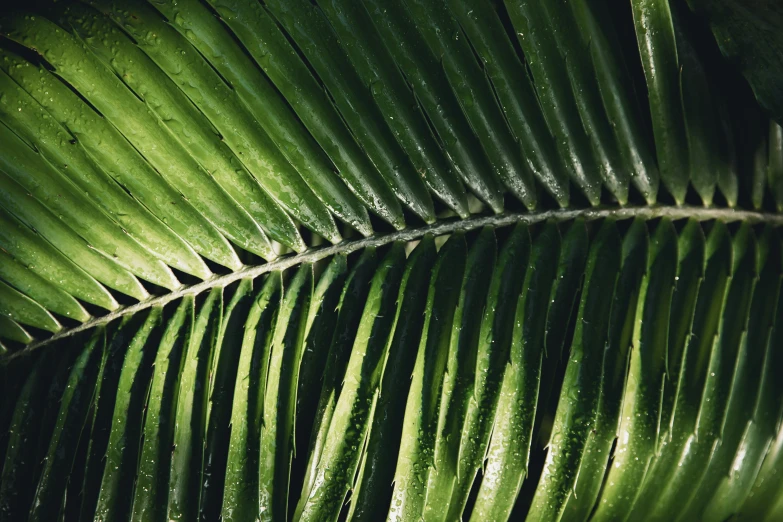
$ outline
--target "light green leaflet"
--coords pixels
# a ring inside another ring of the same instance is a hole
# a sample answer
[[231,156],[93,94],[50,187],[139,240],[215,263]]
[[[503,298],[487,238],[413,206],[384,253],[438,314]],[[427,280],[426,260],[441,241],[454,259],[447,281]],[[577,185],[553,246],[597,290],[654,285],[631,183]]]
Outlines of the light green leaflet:
[[[259,193],[258,185],[279,205],[300,222],[334,243],[342,239],[330,214],[241,101],[235,92],[220,77],[190,43],[172,27],[164,22],[151,7],[125,0],[91,0],[92,4],[108,15],[133,37],[138,47],[144,51],[203,114],[215,128],[228,148],[231,161],[244,167],[256,183],[243,183],[243,191],[253,191],[239,196],[230,187],[225,187],[254,217],[266,227],[275,239],[297,250],[305,248],[296,230],[276,228],[285,226],[284,212],[270,203],[266,208],[257,208],[256,201],[267,199]],[[176,47],[180,53],[174,54],[165,51]]]
[[507,0],[505,4],[523,50],[534,81],[541,108],[558,145],[558,149],[571,173],[572,181],[584,192],[591,204],[596,205],[600,198],[601,181],[597,161],[590,147],[589,139],[579,118],[578,109],[570,88],[570,83],[551,29],[546,27],[545,8],[542,4],[528,0],[515,1]]
[[371,92],[355,72],[330,25],[318,8],[305,0],[271,0],[265,3],[266,8],[278,21],[308,60],[310,65],[318,75],[352,133],[398,199],[425,222],[431,222],[435,219],[433,202],[422,179],[394,137],[371,96]]
[[458,173],[468,187],[497,214],[503,210],[502,185],[478,139],[461,109],[457,97],[451,88],[437,56],[432,53],[401,2],[387,2],[376,0],[366,0],[364,4],[375,28],[387,44],[388,49],[395,62],[410,83],[414,93],[443,144],[444,149],[452,160]]
[[[493,170],[509,191],[529,208],[535,208],[537,200],[532,174],[523,161],[521,150],[510,130],[496,101],[489,81],[474,58],[468,41],[459,25],[449,11],[445,0],[407,0],[405,4],[416,27],[432,53],[441,61],[443,69],[464,113],[489,159]],[[450,38],[441,38],[440,34],[449,34]]]
[[652,121],[652,126],[661,179],[664,185],[678,203],[684,202],[688,179],[680,173],[688,171],[689,160],[688,143],[680,97],[680,62],[678,57],[677,40],[672,19],[672,13],[668,0],[637,0],[632,3],[633,18],[636,30],[636,34],[649,95],[649,104]]
[[[191,135],[182,132],[181,126],[171,132],[162,124],[156,114],[151,110],[81,42],[54,24],[41,17],[4,17],[1,23],[4,35],[41,49],[47,49],[46,58],[55,68],[56,74],[67,80],[91,103],[144,155],[147,160],[229,239],[249,251],[271,258],[276,257],[265,235],[248,213],[237,205],[234,199],[217,182],[222,182],[229,188],[236,188],[233,171],[215,170],[209,174],[189,153],[197,150],[192,146],[186,148],[179,140]],[[224,174],[232,180],[224,178]]]
[[[222,265],[235,269],[240,266],[239,260],[228,242],[207,219],[203,216],[157,173],[110,122],[97,113],[54,75],[42,67],[37,67],[8,51],[2,50],[0,54],[0,67],[40,104],[79,141],[93,160],[97,163],[115,180],[126,188],[156,216],[190,244],[200,254]],[[194,264],[189,268],[195,271],[195,275],[209,276],[208,270],[200,264]]]
[[380,36],[375,30],[366,10],[360,3],[343,0],[323,0],[318,3],[331,24],[354,68],[364,84],[371,86],[371,94],[386,122],[416,171],[426,183],[429,189],[461,217],[468,217],[469,211],[465,189],[428,127],[423,114],[415,101],[414,95],[407,87],[404,77],[394,64],[393,59]]
[[356,141],[329,98],[265,8],[257,2],[249,0],[208,0],[262,69],[291,104],[297,115],[336,166],[340,175],[355,194],[367,207],[397,228],[403,228],[405,223],[401,207],[392,190]]
[[[126,247],[130,252],[125,260],[132,268],[136,265],[152,267],[155,258],[167,260],[175,267],[200,274],[208,271],[196,254],[176,235],[114,182],[105,172],[93,163],[80,143],[63,127],[52,118],[44,108],[25,92],[5,72],[0,72],[0,88],[4,93],[4,103],[0,105],[0,120],[23,141],[31,145],[58,173],[48,182],[59,184],[63,191],[67,185],[76,196],[85,203],[89,200],[101,210],[101,214],[116,224],[123,234],[130,237]],[[20,142],[17,147],[25,147]]]
[[296,169],[317,196],[333,213],[365,235],[372,235],[372,229],[367,211],[360,201],[340,179],[326,154],[307,130],[272,83],[235,42],[230,31],[217,20],[203,3],[196,0],[161,0],[152,3],[199,51],[229,84],[251,113],[258,121],[286,158]]

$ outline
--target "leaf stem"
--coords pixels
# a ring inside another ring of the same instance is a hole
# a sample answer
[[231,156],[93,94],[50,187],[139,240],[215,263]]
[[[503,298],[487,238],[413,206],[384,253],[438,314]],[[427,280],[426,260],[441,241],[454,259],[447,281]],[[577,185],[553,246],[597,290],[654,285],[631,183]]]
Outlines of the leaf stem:
[[726,208],[707,208],[691,206],[630,206],[619,208],[563,209],[473,217],[466,219],[456,219],[442,220],[433,224],[360,239],[323,247],[316,247],[302,253],[260,265],[247,266],[229,274],[216,276],[194,285],[186,286],[161,296],[156,296],[93,319],[75,327],[63,330],[46,339],[31,343],[24,348],[4,358],[6,362],[31,352],[56,341],[154,306],[162,306],[182,297],[201,293],[215,287],[224,287],[240,279],[257,277],[268,272],[287,269],[302,263],[312,263],[337,254],[348,254],[367,247],[378,247],[398,241],[408,242],[418,240],[428,234],[436,236],[479,229],[486,226],[501,227],[519,223],[532,224],[548,221],[563,222],[579,218],[593,220],[609,218],[618,219],[630,219],[639,217],[647,220],[665,217],[675,220],[691,218],[701,221],[716,219],[727,222],[742,221],[752,224],[763,223],[774,225],[783,225],[783,214],[741,210]]

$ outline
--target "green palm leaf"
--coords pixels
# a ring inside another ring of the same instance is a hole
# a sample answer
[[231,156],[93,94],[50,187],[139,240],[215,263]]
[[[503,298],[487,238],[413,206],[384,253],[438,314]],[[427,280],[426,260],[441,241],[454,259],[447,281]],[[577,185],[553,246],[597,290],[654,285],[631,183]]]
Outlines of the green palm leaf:
[[[618,5],[600,0],[399,0],[265,0],[42,0],[24,10],[2,9],[0,26],[0,521],[472,521],[783,520],[783,387],[775,372],[781,366],[783,149],[781,81],[760,65],[779,63],[781,10],[769,3],[690,1],[634,0]],[[739,64],[749,86],[720,52]]]

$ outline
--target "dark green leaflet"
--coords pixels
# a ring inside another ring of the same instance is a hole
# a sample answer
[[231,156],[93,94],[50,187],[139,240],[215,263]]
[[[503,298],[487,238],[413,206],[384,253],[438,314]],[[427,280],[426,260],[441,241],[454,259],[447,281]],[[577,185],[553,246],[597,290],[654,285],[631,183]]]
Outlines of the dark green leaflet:
[[[59,270],[57,281],[70,281],[76,278],[79,290],[74,290],[75,295],[88,302],[98,299],[98,303],[106,302],[108,309],[114,309],[117,302],[107,298],[108,292],[88,279],[91,277],[114,289],[140,300],[150,297],[148,292],[132,274],[114,261],[89,247],[87,242],[56,216],[39,201],[31,197],[21,197],[27,194],[24,188],[3,172],[7,166],[0,161],[0,200],[4,208],[15,215],[19,220],[39,234],[31,239],[37,246],[25,251],[33,254],[43,251],[59,260],[51,265]],[[12,247],[7,246],[6,250],[14,255]],[[95,289],[102,297],[92,295]],[[23,254],[16,252],[17,257],[25,258]],[[16,241],[23,241],[22,237],[17,236]],[[68,282],[68,289],[73,286]]]
[[703,378],[693,380],[704,385],[694,402],[699,405],[698,417],[690,439],[677,457],[677,464],[667,481],[660,497],[661,503],[655,505],[649,516],[651,520],[673,520],[682,512],[682,508],[695,492],[695,487],[703,477],[710,458],[723,431],[726,409],[734,373],[734,366],[746,329],[755,283],[756,253],[756,241],[749,226],[743,225],[735,235],[732,244],[734,255],[732,263],[732,277],[728,287],[714,342],[709,354],[701,354],[701,366],[706,370]]
[[718,186],[730,207],[735,207],[738,201],[739,193],[738,166],[738,154],[735,139],[735,133],[732,129],[732,123],[729,112],[728,101],[725,97],[717,100],[718,122],[721,128],[720,139],[720,149],[727,151],[727,161],[721,165],[717,180]]
[[472,484],[486,454],[495,417],[505,371],[509,359],[513,334],[515,310],[524,279],[531,246],[529,230],[521,224],[514,227],[502,248],[495,266],[481,322],[478,348],[476,356],[475,384],[462,431],[457,479],[449,506],[446,520],[456,520],[462,515]]
[[[521,150],[510,130],[496,101],[489,81],[476,60],[464,33],[449,11],[445,0],[407,0],[405,4],[417,28],[433,54],[439,57],[447,77],[464,113],[475,132],[490,161],[493,169],[509,191],[529,208],[537,206],[536,190],[531,172],[522,160]],[[450,36],[442,39],[441,34]]]
[[[143,314],[123,318],[116,331],[111,336],[103,357],[93,404],[92,422],[90,426],[86,426],[81,441],[87,443],[86,453],[83,465],[83,480],[76,484],[74,477],[70,477],[71,486],[77,488],[81,498],[79,509],[79,520],[86,522],[94,519],[103,476],[105,471],[106,456],[112,428],[113,417],[117,399],[115,387],[120,378],[125,359],[134,337],[146,318]],[[66,507],[79,497],[69,498],[71,493],[66,493]]]
[[746,108],[746,114],[742,115],[749,121],[744,122],[747,128],[743,136],[753,149],[749,151],[752,156],[752,165],[743,167],[752,169],[752,176],[748,176],[750,183],[746,182],[751,193],[752,201],[755,208],[762,208],[765,204],[764,200],[766,191],[771,194],[773,202],[778,209],[783,208],[783,160],[783,132],[778,124],[770,120],[767,131],[756,128],[763,125],[766,118],[755,109]]
[[286,158],[296,169],[315,194],[333,213],[365,235],[373,234],[367,211],[359,200],[339,178],[327,156],[271,82],[234,41],[230,32],[216,19],[205,5],[195,0],[158,0],[151,3],[189,40],[230,85],[251,113],[258,121]]
[[365,151],[397,198],[427,223],[435,220],[433,203],[420,174],[415,169],[386,124],[366,85],[361,81],[320,9],[305,0],[270,0],[264,4],[287,32],[319,76],[359,144]]
[[747,178],[747,182],[753,207],[759,210],[762,206],[766,187],[767,174],[768,146],[768,134],[755,128],[762,121],[762,117],[759,111],[750,110],[749,113],[742,116],[746,121],[744,122],[748,127],[750,138],[746,137],[746,146],[752,154],[750,165],[745,165],[751,169]]
[[260,432],[262,428],[263,403],[265,394],[264,386],[266,382],[276,318],[278,311],[283,282],[281,273],[277,272],[267,276],[250,309],[244,328],[244,336],[238,366],[232,406],[231,431],[227,459],[221,518],[226,521],[256,521],[260,514],[259,491],[259,464]]
[[[94,409],[95,403],[93,399],[92,407],[88,412],[82,434],[79,438],[78,443],[73,453],[73,462],[70,472],[66,481],[66,486],[63,498],[63,506],[60,511],[59,520],[66,522],[69,520],[75,520],[79,517],[83,491],[85,474],[90,441],[90,428],[94,423],[96,410]],[[102,364],[100,369],[98,378],[100,383],[102,369],[106,366]],[[95,394],[100,393],[96,385]]]
[[397,322],[397,303],[403,301],[407,280],[411,274],[403,281],[403,272],[405,268],[405,252],[403,243],[395,243],[380,264],[373,278],[346,370],[342,389],[336,403],[319,461],[314,484],[310,491],[299,520],[304,521],[320,521],[337,520],[347,493],[352,487],[375,411],[389,345]]
[[58,358],[54,366],[44,403],[45,404],[41,418],[40,435],[36,441],[36,451],[39,457],[33,468],[34,484],[39,481],[44,463],[43,457],[47,454],[56,423],[59,417],[60,399],[65,391],[73,364],[79,355],[79,348],[85,344],[69,343],[64,346],[65,350],[63,356]]
[[339,173],[349,187],[368,208],[400,230],[405,226],[402,210],[394,194],[376,168],[356,142],[327,95],[265,8],[257,2],[248,0],[208,0],[291,105],[298,116],[338,169]]
[[585,52],[594,48],[586,46],[580,37],[580,30],[572,10],[563,2],[547,2],[532,8],[542,10],[542,22],[541,30],[551,32],[557,49],[563,57],[565,69],[572,91],[580,94],[574,97],[581,121],[591,146],[606,188],[616,197],[620,204],[625,204],[628,199],[629,182],[634,166],[624,161],[611,128],[611,123],[603,106],[592,61],[593,55]]
[[260,520],[274,521],[287,519],[291,463],[294,446],[294,435],[297,383],[304,342],[308,311],[313,290],[313,265],[305,264],[299,267],[288,284],[275,325],[263,399],[263,410],[261,434],[259,489],[259,508]]
[[[228,241],[188,202],[184,201],[180,194],[160,176],[116,129],[52,74],[42,67],[37,67],[4,49],[0,53],[0,67],[39,103],[80,142],[92,159],[102,167],[110,176],[127,189],[156,216],[190,244],[200,254],[222,265],[235,269],[241,265]],[[209,271],[204,266],[197,275],[208,277]],[[199,265],[192,265],[192,269],[198,269]]]
[[631,181],[650,205],[655,201],[658,193],[660,177],[650,145],[648,134],[642,125],[641,112],[632,89],[627,68],[619,51],[621,45],[608,11],[615,6],[603,1],[581,0],[568,0],[575,17],[576,25],[582,36],[582,45],[589,48],[604,108],[611,125],[623,162],[623,168],[628,168],[631,174]]
[[171,450],[173,442],[174,422],[177,406],[178,390],[183,356],[193,331],[194,300],[192,296],[186,296],[181,301],[167,325],[156,354],[146,407],[143,431],[143,445],[141,449],[130,519],[135,522],[167,521],[168,488],[170,469]]
[[592,243],[585,272],[585,282],[575,323],[575,328],[545,463],[528,515],[526,520],[539,521],[559,520],[569,496],[574,487],[585,448],[593,433],[599,403],[603,362],[610,316],[610,308],[601,304],[611,301],[620,267],[621,241],[615,224],[608,220],[601,227]]
[[562,207],[568,207],[570,189],[566,170],[556,150],[556,146],[540,108],[533,85],[509,39],[496,37],[505,31],[496,11],[478,0],[448,0],[448,6],[478,54],[489,77],[504,114],[514,136],[519,142],[525,155],[524,160],[534,175]]
[[508,519],[528,469],[528,464],[539,390],[541,366],[544,349],[545,328],[552,284],[555,278],[560,244],[560,234],[555,224],[548,224],[541,232],[534,242],[520,297],[517,304],[509,361],[505,371],[501,392],[481,484],[471,518],[475,521]]
[[405,411],[390,508],[387,519],[391,521],[420,520],[425,509],[428,470],[434,465],[443,378],[446,368],[448,349],[467,256],[467,245],[463,235],[455,234],[450,237],[440,250],[431,275],[425,310],[424,323],[413,370]]
[[651,238],[646,273],[641,284],[632,341],[634,348],[631,352],[618,432],[618,442],[615,449],[613,463],[606,479],[607,484],[602,493],[602,499],[594,516],[597,521],[625,519],[638,494],[653,457],[659,446],[660,424],[660,406],[665,385],[668,327],[659,327],[668,323],[676,274],[677,246],[676,232],[671,222],[665,219],[660,222]]
[[689,221],[680,233],[678,245],[678,263],[670,315],[669,337],[666,360],[666,378],[661,406],[659,433],[659,446],[667,443],[671,435],[671,419],[685,344],[692,324],[700,284],[703,277],[704,264],[705,238],[700,226],[694,221]]
[[[263,232],[248,214],[232,199],[185,149],[178,139],[184,135],[180,132],[172,133],[160,123],[158,117],[81,43],[62,29],[40,17],[18,15],[0,20],[0,32],[8,37],[25,45],[47,50],[44,57],[55,67],[56,74],[70,83],[91,103],[143,154],[146,159],[228,238],[240,246],[259,255],[274,258],[274,253]],[[222,175],[223,171],[216,171],[212,174]]]
[[634,220],[623,241],[621,263],[611,307],[603,366],[603,379],[594,431],[586,444],[573,492],[567,499],[561,520],[565,522],[577,521],[582,522],[588,518],[598,497],[609,460],[612,446],[616,436],[622,402],[639,294],[648,255],[649,239],[645,223],[641,220]]
[[199,500],[199,516],[202,521],[218,520],[221,510],[227,457],[231,431],[230,422],[237,369],[243,338],[242,328],[252,305],[252,280],[244,279],[229,288],[231,292],[229,304],[225,307],[211,362],[210,372],[212,376],[209,382],[209,402],[206,423],[207,428],[203,456],[203,471],[201,479],[201,496]]
[[769,151],[767,178],[773,196],[775,200],[778,211],[783,211],[783,128],[775,122],[771,120],[769,130],[769,143],[768,147]]
[[465,269],[462,277],[460,295],[454,314],[454,321],[450,338],[437,428],[433,462],[427,478],[427,491],[424,517],[428,520],[441,518],[446,515],[444,508],[450,502],[457,476],[462,431],[476,379],[475,375],[481,324],[476,318],[481,317],[486,303],[488,289],[491,283],[492,271],[486,268],[495,266],[497,254],[497,241],[494,230],[485,227],[471,246],[465,261]]
[[[39,437],[45,437],[46,433],[40,433],[43,409],[46,404],[43,400],[48,390],[54,369],[62,355],[51,352],[40,356],[29,372],[16,399],[14,408],[9,411],[10,416],[7,428],[8,438],[7,447],[0,476],[0,521],[24,520],[29,511],[34,492],[36,476],[34,471],[37,467],[34,461],[36,457],[34,451]],[[5,380],[10,381],[10,375],[4,375]],[[9,366],[6,371],[12,371]]]
[[[244,166],[272,199],[300,222],[334,243],[342,239],[328,210],[315,195],[230,87],[187,40],[168,24],[149,6],[128,0],[91,0],[92,4],[108,15],[135,39],[136,43],[186,95],[214,126],[234,156],[233,160]],[[281,210],[273,207],[258,210],[254,205],[259,196],[241,198],[233,196],[255,216],[266,211],[263,221],[256,219],[267,227],[272,237],[299,250],[305,248],[295,230],[275,230],[284,223],[275,214],[284,214]],[[177,49],[179,53],[166,52],[171,49]],[[271,222],[277,218],[278,223]]]
[[718,174],[725,168],[724,164],[728,162],[729,151],[721,148],[721,127],[718,120],[719,116],[709,87],[711,78],[707,74],[682,25],[682,13],[678,12],[680,6],[676,5],[672,15],[677,45],[677,54],[680,64],[680,99],[688,148],[691,183],[700,196],[705,205],[711,205],[717,182]]
[[323,372],[321,388],[310,437],[307,464],[300,497],[293,518],[298,520],[315,480],[318,463],[328,433],[328,429],[342,385],[342,380],[348,361],[355,334],[361,319],[361,305],[366,299],[373,273],[376,268],[376,253],[374,248],[368,248],[363,251],[345,282],[338,306],[339,310]]
[[213,368],[213,353],[221,326],[223,311],[223,288],[214,288],[201,304],[195,320],[190,342],[184,355],[177,402],[169,484],[168,515],[170,521],[183,521],[196,520],[198,515],[202,470],[206,440],[210,384]]
[[398,452],[390,450],[392,446],[401,436],[405,404],[399,397],[407,393],[416,358],[417,340],[421,334],[424,321],[430,275],[437,256],[434,239],[427,235],[409,257],[400,288],[400,296],[398,300],[394,333],[389,346],[379,392],[352,496],[348,518],[354,522],[382,520],[388,512]]
[[596,205],[600,199],[601,180],[598,171],[598,163],[591,149],[588,137],[579,118],[579,112],[573,96],[566,70],[561,64],[562,59],[551,31],[547,26],[543,4],[526,0],[506,0],[505,5],[526,57],[527,64],[531,71],[542,110],[558,145],[558,149],[571,173],[572,180],[587,197],[591,204]]
[[[56,423],[52,432],[42,470],[35,492],[28,521],[51,521],[60,514],[62,502],[53,499],[63,499],[67,482],[62,479],[70,474],[75,452],[91,405],[105,347],[105,329],[98,327],[87,342],[71,368],[59,407]],[[77,338],[74,343],[85,342]]]
[[[94,513],[95,520],[126,520],[130,515],[133,487],[138,460],[144,415],[144,410],[148,392],[152,364],[154,360],[161,334],[161,308],[154,308],[141,316],[145,320],[136,332],[126,352],[118,382],[111,427],[106,452],[104,468],[97,502]],[[84,515],[89,517],[90,513]]]
[[[318,402],[323,376],[330,345],[338,316],[338,308],[348,269],[347,257],[343,255],[337,255],[329,263],[320,276],[312,296],[307,322],[305,341],[299,373],[299,381],[297,391],[297,424],[295,430],[297,436],[295,453],[300,456],[306,454],[310,441],[313,419]],[[301,484],[292,484],[292,491]]]
[[7,281],[11,281],[17,289],[52,312],[83,322],[89,320],[91,316],[81,305],[78,301],[59,287],[42,278],[23,264],[17,261],[3,250],[0,254],[0,277]]
[[453,163],[458,173],[468,187],[497,214],[503,211],[502,186],[478,140],[460,107],[457,97],[450,87],[444,71],[437,57],[431,52],[401,2],[383,2],[376,0],[365,0],[364,4],[376,29],[385,42],[395,62],[412,86],[414,94],[432,123],[445,151]]
[[661,178],[665,187],[680,205],[684,200],[687,187],[687,177],[680,174],[688,171],[689,161],[688,143],[680,95],[680,66],[677,49],[677,40],[672,19],[671,9],[668,0],[639,0],[632,3],[632,8],[637,40],[646,79],[654,138]]
[[677,391],[671,415],[668,441],[662,441],[660,452],[653,460],[631,514],[648,514],[666,486],[680,459],[680,453],[695,429],[708,361],[726,297],[726,287],[731,269],[731,239],[724,224],[716,223],[711,230],[706,243],[703,277],[680,361],[669,360],[670,365],[679,365],[679,375],[673,384]]
[[585,222],[577,219],[568,228],[562,239],[557,275],[550,296],[549,310],[547,314],[544,352],[539,393],[541,407],[537,408],[533,434],[539,433],[539,443],[545,446],[548,442],[541,428],[546,412],[551,409],[553,415],[556,405],[557,397],[554,392],[555,375],[563,359],[563,349],[568,335],[562,325],[569,324],[578,307],[577,295],[581,285],[589,249],[589,238]]
[[409,89],[402,74],[395,65],[392,57],[372,23],[365,9],[360,3],[342,0],[323,0],[318,3],[329,21],[354,68],[364,84],[369,86],[372,97],[383,115],[384,119],[418,174],[435,194],[461,217],[468,217],[469,211],[465,189],[430,130],[413,94]]
[[[66,178],[64,173],[49,162],[37,151],[5,125],[0,122],[0,136],[5,145],[0,154],[0,167],[30,194],[45,204],[88,242],[119,263],[124,268],[145,279],[170,289],[177,288],[179,284],[170,269],[124,232],[121,226],[115,222],[73,184]],[[0,85],[5,84],[4,79],[10,83],[9,88],[21,95],[25,95],[5,73],[0,72]],[[32,112],[35,102],[28,97],[21,112]],[[44,129],[51,130],[51,125],[44,124]],[[0,103],[0,114],[4,111]]]
[[[764,351],[758,348],[766,346],[769,340],[776,312],[781,276],[780,238],[768,226],[758,238],[757,253],[758,260],[756,271],[758,278],[750,307],[746,334],[739,349],[733,371],[732,381],[718,447],[711,456],[704,475],[688,505],[680,515],[680,520],[692,520],[704,512],[724,477],[729,476],[737,449],[753,413],[753,409],[758,397]],[[704,517],[713,518],[717,514],[706,512]]]
[[[69,180],[73,185],[72,191],[84,192],[80,199],[90,200],[134,242],[127,247],[131,252],[126,261],[130,265],[152,265],[155,258],[166,260],[177,268],[198,274],[209,273],[202,261],[187,244],[114,182],[104,171],[93,163],[80,143],[39,104],[4,72],[0,72],[0,86],[4,93],[4,103],[0,104],[0,120],[22,139],[33,147],[58,173],[66,184]],[[161,273],[161,281],[168,282]]]

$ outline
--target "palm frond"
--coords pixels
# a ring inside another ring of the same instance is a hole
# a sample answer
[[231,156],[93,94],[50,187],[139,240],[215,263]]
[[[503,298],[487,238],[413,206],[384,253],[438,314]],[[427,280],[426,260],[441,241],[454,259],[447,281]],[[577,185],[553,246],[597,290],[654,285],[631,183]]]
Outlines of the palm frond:
[[748,15],[694,0],[708,21],[669,0],[634,0],[618,9],[604,1],[349,0],[83,0],[0,12],[0,339],[0,462],[0,520],[213,521],[454,520],[777,520],[783,517],[783,486],[777,474],[783,446],[780,315],[783,140],[774,81],[752,60],[742,63],[753,92],[732,73],[718,51],[742,57],[751,44],[736,35]]

